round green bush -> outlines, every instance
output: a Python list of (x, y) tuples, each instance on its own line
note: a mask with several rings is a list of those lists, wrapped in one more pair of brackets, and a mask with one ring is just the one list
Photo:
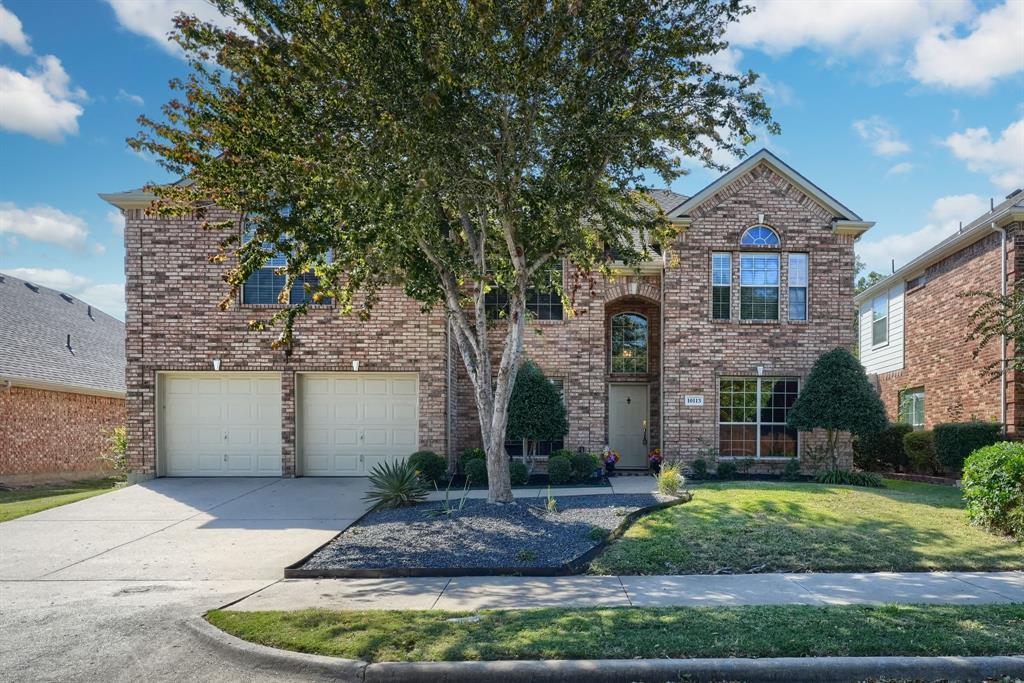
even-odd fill
[(722, 480), (728, 480), (732, 479), (737, 475), (738, 469), (737, 465), (733, 462), (729, 461), (723, 461), (718, 464), (716, 473), (718, 478)]
[(571, 456), (571, 464), (574, 478), (579, 481), (590, 479), (599, 467), (599, 461), (596, 455), (589, 453), (581, 453), (577, 452)]
[(709, 471), (707, 461), (701, 457), (692, 462), (691, 466), (691, 470), (693, 478), (703, 480), (708, 479)]
[(470, 485), (486, 485), (488, 482), (488, 478), (486, 460), (474, 458), (465, 462), (464, 469), (464, 473), (467, 480)]
[(436, 453), (429, 451), (419, 451), (409, 456), (408, 462), (411, 467), (416, 470), (421, 479), (429, 484), (435, 484), (444, 481), (447, 477), (447, 463), (445, 459)]
[(465, 448), (458, 459), (458, 468), (459, 472), (465, 474), (465, 468), (467, 463), (474, 460), (479, 460), (486, 461), (486, 456), (485, 451), (481, 448)]
[(551, 484), (567, 484), (572, 480), (573, 472), (572, 464), (569, 457), (560, 455), (550, 457), (547, 464), (548, 474), (549, 480)]
[(1024, 540), (1024, 443), (1001, 442), (975, 451), (965, 460), (962, 486), (968, 517), (974, 524)]
[(510, 462), (510, 477), (512, 486), (528, 484), (529, 478), (529, 472), (527, 467), (523, 462), (517, 461)]
[(966, 458), (973, 452), (981, 448), (991, 445), (999, 441), (1002, 435), (1002, 424), (997, 422), (986, 422), (974, 420), (970, 422), (938, 424), (934, 430), (935, 449), (937, 460), (951, 471), (959, 471), (963, 466)]
[(871, 471), (890, 468), (898, 472), (907, 468), (908, 460), (904, 445), (904, 436), (913, 431), (913, 427), (905, 423), (894, 423), (877, 433), (863, 437), (859, 436), (854, 439), (854, 465), (863, 470)]
[(939, 465), (937, 460), (934, 436), (932, 431), (926, 430), (922, 431), (910, 431), (903, 436), (903, 448), (910, 466), (915, 472), (931, 474), (939, 472)]

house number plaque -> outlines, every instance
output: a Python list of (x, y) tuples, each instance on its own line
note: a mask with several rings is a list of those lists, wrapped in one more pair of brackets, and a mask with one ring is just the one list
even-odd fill
[(704, 406), (704, 399), (703, 395), (684, 395), (684, 405), (688, 407), (694, 406), (695, 407)]

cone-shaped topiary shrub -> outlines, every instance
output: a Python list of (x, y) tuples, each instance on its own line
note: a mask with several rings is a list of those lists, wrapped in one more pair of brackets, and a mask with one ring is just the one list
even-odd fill
[(507, 440), (525, 440), (524, 459), (529, 469), (532, 470), (538, 441), (561, 439), (568, 431), (568, 426), (565, 407), (558, 389), (535, 363), (528, 361), (519, 369), (510, 399), (506, 432)]

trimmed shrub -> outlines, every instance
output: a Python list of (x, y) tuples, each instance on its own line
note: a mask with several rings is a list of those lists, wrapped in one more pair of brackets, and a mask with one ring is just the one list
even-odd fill
[(565, 457), (571, 460), (574, 452), (567, 448), (562, 448), (551, 452), (549, 457)]
[(525, 441), (524, 458), (532, 465), (534, 460), (538, 441), (561, 439), (568, 431), (568, 425), (565, 404), (557, 388), (534, 362), (526, 361), (518, 371), (508, 406), (508, 420), (506, 428), (506, 440)]
[(716, 475), (720, 480), (727, 480), (735, 478), (738, 468), (734, 462), (728, 461), (723, 461), (718, 464)]
[(707, 479), (709, 473), (707, 461), (701, 457), (692, 462), (691, 469), (693, 478), (701, 480)]
[(908, 458), (904, 448), (904, 436), (913, 431), (913, 427), (905, 423), (892, 423), (879, 432), (873, 435), (858, 436), (855, 440), (854, 463), (859, 469), (872, 471), (889, 468), (899, 472), (907, 468)]
[(801, 478), (801, 468), (799, 460), (796, 457), (787, 462), (782, 474), (782, 479), (785, 481), (799, 481)]
[(828, 468), (818, 473), (814, 480), (819, 483), (833, 485), (847, 485), (867, 487), (882, 487), (883, 483), (882, 479), (878, 474), (870, 472), (862, 472), (846, 470), (841, 468)]
[(514, 486), (527, 484), (529, 480), (529, 472), (527, 466), (522, 461), (514, 461), (510, 463), (510, 474), (511, 484)]
[(572, 464), (570, 458), (560, 455), (558, 456), (551, 456), (548, 460), (547, 467), (549, 480), (551, 484), (567, 484), (572, 480), (573, 472)]
[(596, 470), (600, 467), (598, 457), (590, 453), (576, 453), (571, 456), (570, 460), (572, 467), (574, 478), (579, 481), (583, 481), (591, 478)]
[(419, 451), (409, 456), (408, 462), (418, 474), (423, 481), (429, 484), (436, 484), (445, 480), (447, 473), (447, 463), (445, 459), (436, 453), (429, 451)]
[(935, 439), (932, 431), (912, 431), (904, 435), (904, 449), (908, 461), (913, 470), (917, 472), (932, 474), (939, 470), (939, 466), (936, 457)]
[(465, 462), (464, 469), (464, 473), (467, 480), (470, 485), (487, 485), (488, 479), (486, 461), (482, 459), (473, 458)]
[(993, 444), (1000, 440), (1002, 433), (1002, 425), (998, 423), (977, 421), (961, 423), (949, 423), (937, 425), (934, 429), (935, 449), (938, 460), (941, 464), (951, 471), (958, 471), (963, 468), (965, 459), (974, 451)]
[(963, 495), (966, 502), (968, 519), (974, 524), (1024, 540), (1024, 443), (1000, 442), (975, 451), (965, 459), (963, 478)]
[(481, 448), (465, 448), (461, 454), (458, 461), (458, 469), (460, 473), (465, 474), (466, 470), (465, 468), (469, 461), (478, 460), (486, 461), (486, 452)]

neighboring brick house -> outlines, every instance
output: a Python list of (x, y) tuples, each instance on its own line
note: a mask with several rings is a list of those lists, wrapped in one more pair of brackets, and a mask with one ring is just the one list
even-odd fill
[(859, 310), (861, 359), (868, 373), (874, 376), (891, 421), (905, 421), (919, 428), (931, 428), (940, 423), (979, 419), (1003, 422), (1010, 434), (1019, 434), (1024, 425), (1024, 399), (1016, 373), (1008, 372), (1000, 379), (986, 374), (985, 367), (1013, 352), (995, 340), (974, 357), (979, 345), (966, 339), (973, 326), (970, 318), (982, 299), (962, 295), (980, 291), (998, 293), (1019, 285), (1024, 275), (1024, 194), (1019, 189), (989, 211), (966, 224), (955, 233), (860, 294), (855, 299)]
[[(692, 460), (703, 446), (718, 447), (726, 457), (753, 458), (766, 468), (779, 468), (801, 449), (796, 433), (785, 426), (786, 411), (818, 355), (837, 346), (852, 347), (853, 241), (871, 225), (763, 149), (692, 197), (657, 190), (653, 197), (683, 234), (639, 271), (620, 269), (614, 278), (586, 277), (565, 267), (565, 283), (585, 282), (574, 294), (575, 317), (568, 317), (557, 297), (541, 291), (531, 295), (526, 351), (563, 390), (571, 430), (557, 446), (598, 451), (608, 444), (622, 453), (621, 467), (645, 467), (647, 449), (660, 446), (668, 457)], [(368, 323), (340, 316), (331, 305), (314, 306), (297, 324), (293, 348), (271, 351), (274, 331), (254, 332), (246, 328), (256, 309), (274, 306), (282, 282), (271, 265), (248, 280), (239, 302), (224, 312), (217, 307), (225, 292), (224, 265), (208, 261), (220, 237), (200, 230), (196, 221), (153, 218), (145, 213), (152, 197), (139, 190), (102, 196), (125, 213), (129, 438), (135, 476), (194, 475), (363, 475), (377, 462), (426, 448), (451, 456), (480, 441), (471, 389), (442, 311), (425, 314), (398, 290), (386, 291)], [(489, 303), (495, 310), (503, 304), (496, 295)], [(290, 296), (306, 296), (299, 286)]]
[(100, 457), (106, 452), (108, 430), (125, 424), (125, 375), (124, 324), (99, 310), (63, 293), (0, 273), (0, 483), (15, 484), (38, 480), (82, 478), (104, 470)]

